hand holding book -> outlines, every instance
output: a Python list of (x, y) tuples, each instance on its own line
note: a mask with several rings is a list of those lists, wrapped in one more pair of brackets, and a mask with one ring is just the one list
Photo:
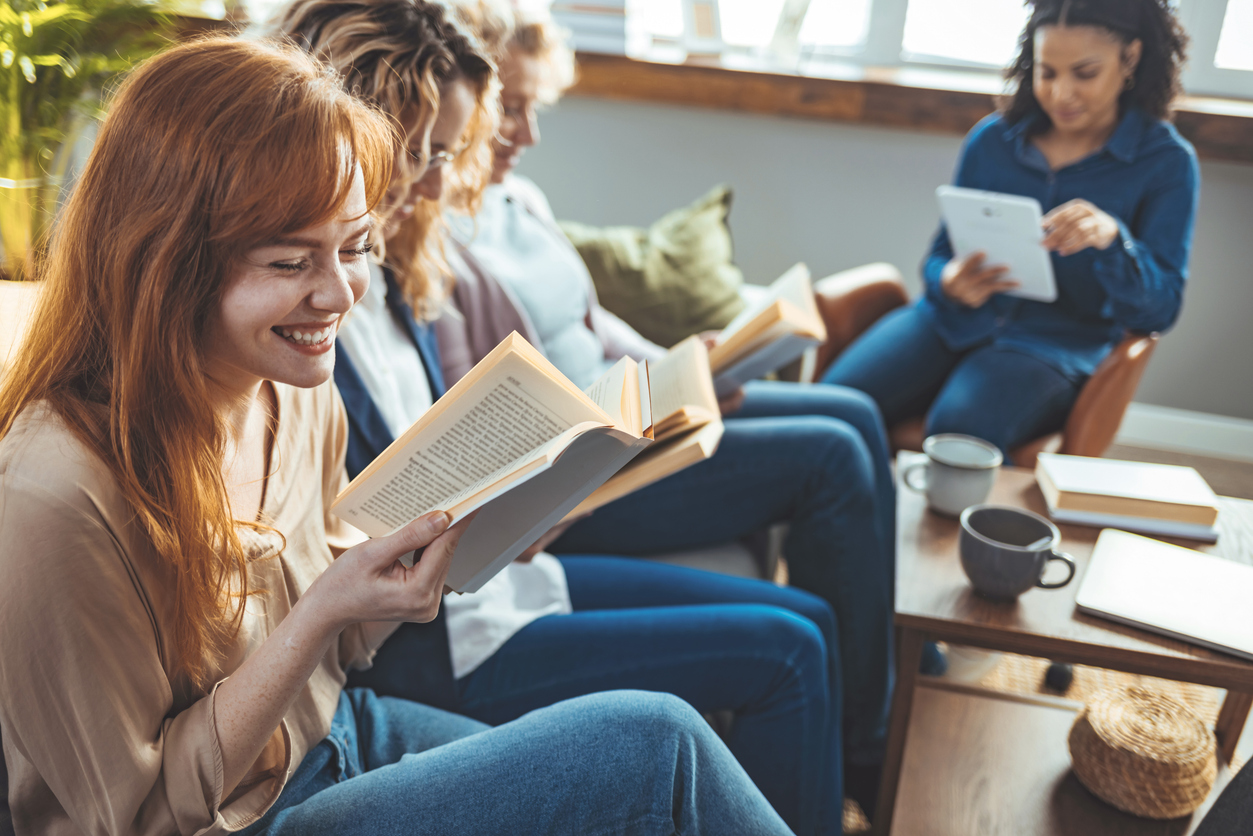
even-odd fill
[[(456, 591), (474, 591), (568, 515), (580, 514), (600, 505), (711, 454), (722, 434), (705, 351), (699, 341), (688, 340), (650, 368), (624, 357), (584, 394), (520, 336), (512, 333), (376, 459), (338, 497), (330, 510), (374, 538), (387, 536), (423, 514), (445, 510), (454, 524), (480, 508), (479, 518), (465, 531), (448, 576), (448, 585)], [(588, 497), (655, 440), (667, 442), (663, 452), (605, 492)]]

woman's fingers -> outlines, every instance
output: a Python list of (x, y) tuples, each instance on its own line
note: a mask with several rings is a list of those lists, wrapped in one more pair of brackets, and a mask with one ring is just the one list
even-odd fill
[(419, 559), (414, 565), (415, 580), (423, 587), (442, 588), (446, 576), (453, 556), (461, 538), (477, 514), (477, 510), (461, 520), (455, 525), (447, 529), (426, 546)]
[(371, 563), (377, 568), (386, 568), (406, 554), (428, 546), (448, 529), (450, 518), (445, 511), (433, 511), (422, 516), (390, 535), (372, 540), (358, 547), (365, 551)]
[(974, 251), (959, 262), (958, 273), (974, 273), (979, 271), (986, 259), (986, 253), (983, 251)]
[(1076, 214), (1069, 214), (1057, 217), (1052, 224), (1046, 226), (1047, 233), (1042, 243), (1046, 249), (1055, 250), (1059, 245), (1063, 241), (1077, 229), (1083, 217)]
[(995, 265), (986, 268), (978, 272), (974, 277), (975, 282), (979, 284), (985, 284), (989, 282), (998, 280), (1009, 272), (1009, 267), (1005, 265)]
[(1053, 209), (1042, 218), (1042, 225), (1045, 229), (1049, 229), (1064, 219), (1081, 215), (1090, 212), (1094, 207), (1086, 201), (1081, 199), (1073, 199)]

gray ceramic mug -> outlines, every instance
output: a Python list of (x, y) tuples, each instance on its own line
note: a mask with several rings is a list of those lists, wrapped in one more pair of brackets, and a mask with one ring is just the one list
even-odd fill
[[(975, 505), (961, 513), (959, 544), (961, 564), (977, 593), (994, 600), (1011, 601), (1033, 587), (1052, 589), (1064, 587), (1074, 579), (1076, 564), (1072, 557), (1057, 550), (1060, 540), (1060, 531), (1050, 521), (1039, 515), (1023, 509), (993, 505)], [(1063, 562), (1069, 569), (1066, 578), (1059, 582), (1046, 582), (1042, 579), (1047, 564), (1053, 561)]]
[(907, 487), (926, 494), (929, 508), (945, 516), (958, 517), (967, 507), (984, 502), (990, 493), (1003, 458), (1001, 451), (988, 442), (973, 436), (952, 433), (929, 436), (923, 443), (923, 450), (928, 459), (908, 466), (902, 474), (902, 480)]

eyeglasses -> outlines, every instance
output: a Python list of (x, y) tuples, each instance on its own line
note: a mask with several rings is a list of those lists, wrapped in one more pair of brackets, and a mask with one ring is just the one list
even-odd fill
[[(431, 153), (429, 157), (425, 159), (425, 171), (431, 171), (437, 169), (446, 164), (454, 163), (465, 149), (464, 146), (454, 151), (445, 150)], [(421, 166), (424, 161), (424, 154), (420, 151), (409, 150), (409, 154), (412, 160)]]

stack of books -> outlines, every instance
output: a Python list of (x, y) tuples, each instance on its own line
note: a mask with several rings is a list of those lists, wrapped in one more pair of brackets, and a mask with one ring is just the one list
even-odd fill
[(1190, 538), (1212, 543), (1218, 538), (1215, 525), (1219, 512), (1217, 496), (1197, 471), (1188, 467), (1043, 453), (1038, 458), (1035, 474), (1052, 518), (1058, 522), (1124, 529), (1149, 534)]

